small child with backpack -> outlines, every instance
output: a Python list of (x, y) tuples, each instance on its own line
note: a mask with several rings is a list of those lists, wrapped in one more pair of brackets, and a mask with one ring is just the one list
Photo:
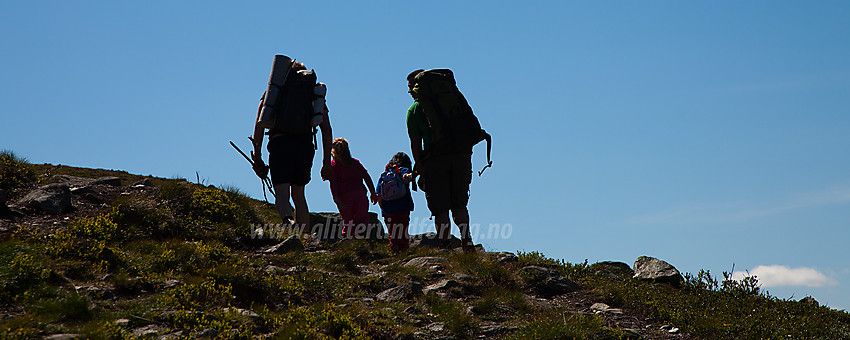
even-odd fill
[(362, 224), (369, 228), (368, 203), (366, 185), (371, 194), (370, 198), (373, 204), (377, 203), (379, 198), (372, 183), (372, 180), (364, 166), (356, 159), (351, 156), (348, 140), (342, 138), (337, 138), (332, 141), (331, 152), (332, 158), (331, 163), (332, 177), (330, 181), (330, 189), (343, 221), (342, 238), (346, 239), (357, 238), (370, 235), (355, 235), (357, 231), (354, 226), (358, 227)]
[(414, 207), (409, 185), (413, 178), (412, 169), (412, 163), (408, 155), (402, 152), (397, 152), (385, 167), (385, 172), (381, 175), (377, 185), (382, 212), (390, 237), (389, 245), (395, 254), (409, 248), (408, 230), (410, 219), (410, 213)]

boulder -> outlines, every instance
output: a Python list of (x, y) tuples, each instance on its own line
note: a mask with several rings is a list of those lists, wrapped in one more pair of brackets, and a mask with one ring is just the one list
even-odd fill
[(291, 251), (300, 251), (304, 249), (304, 246), (300, 239), (297, 235), (292, 235), (286, 239), (282, 242), (269, 248), (263, 252), (269, 254), (278, 253), (285, 253)]
[(415, 282), (409, 282), (386, 290), (378, 294), (375, 298), (381, 301), (392, 302), (406, 300), (411, 299), (414, 297), (422, 294), (422, 284)]
[(56, 183), (40, 187), (28, 193), (25, 197), (18, 201), (16, 205), (20, 207), (39, 210), (54, 214), (60, 214), (68, 211), (71, 207), (71, 194), (69, 186), (63, 183)]
[(130, 186), (134, 187), (153, 187), (155, 186), (153, 182), (148, 178), (146, 178), (144, 179), (139, 181)]
[(634, 262), (634, 278), (646, 280), (652, 280), (661, 283), (667, 283), (676, 286), (680, 285), (684, 280), (680, 272), (675, 267), (664, 261), (656, 258), (645, 256), (641, 256)]
[(424, 293), (426, 294), (437, 291), (446, 290), (451, 288), (460, 287), (461, 285), (460, 283), (454, 280), (448, 279), (444, 279), (434, 284), (424, 287)]
[(509, 252), (499, 252), (494, 254), (496, 258), (499, 263), (514, 263), (518, 261), (518, 258), (516, 254)]
[(67, 175), (57, 175), (50, 178), (57, 183), (62, 183), (67, 185), (72, 188), (78, 188), (87, 186), (92, 183), (93, 179), (89, 178), (80, 177)]
[(556, 277), (548, 278), (544, 284), (538, 288), (538, 293), (543, 296), (552, 296), (564, 294), (574, 292), (580, 290), (581, 286), (577, 283), (565, 277), (560, 276)]
[(101, 178), (94, 179), (91, 183), (91, 184), (96, 185), (121, 186), (121, 179), (118, 177), (99, 177)]
[(606, 277), (613, 281), (623, 281), (634, 276), (634, 271), (627, 264), (622, 262), (608, 261), (602, 261), (604, 262), (599, 262), (593, 265), (592, 268), (595, 269), (595, 274)]
[(442, 266), (447, 260), (446, 258), (438, 257), (418, 257), (410, 260), (403, 266), (409, 267), (413, 267), (428, 268)]

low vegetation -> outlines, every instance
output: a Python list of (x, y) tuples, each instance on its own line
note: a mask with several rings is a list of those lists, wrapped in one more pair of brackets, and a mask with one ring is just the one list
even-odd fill
[[(249, 239), (252, 224), (279, 223), (272, 206), (247, 197), (234, 188), (220, 189), (177, 179), (154, 179), (154, 188), (117, 196), (94, 214), (72, 213), (52, 217), (29, 212), (4, 217), (8, 227), (0, 236), (0, 339), (27, 339), (62, 333), (97, 339), (154, 338), (168, 334), (176, 338), (252, 339), (260, 335), (284, 339), (420, 339), (450, 336), (456, 339), (487, 338), (524, 339), (617, 339), (641, 336), (652, 338), (737, 339), (741, 338), (850, 339), (850, 314), (809, 303), (775, 298), (760, 290), (753, 280), (733, 281), (726, 272), (720, 281), (705, 271), (687, 277), (680, 287), (637, 280), (604, 264), (571, 264), (536, 252), (518, 253), (514, 261), (501, 261), (492, 253), (470, 253), (415, 247), (394, 256), (385, 244), (362, 241), (308, 244), (308, 250), (269, 254), (261, 251), (270, 244)], [(60, 174), (84, 177), (118, 176), (125, 186), (146, 177), (121, 172), (31, 164), (9, 152), (3, 151), (0, 188), (21, 193)], [(546, 268), (581, 285), (581, 291), (553, 297), (537, 297), (533, 281), (519, 273), (527, 265)], [(406, 282), (433, 283), (444, 278), (454, 278), (462, 284), (396, 301), (383, 301), (376, 295)], [(589, 305), (598, 301), (622, 310), (642, 328), (632, 329), (609, 314), (589, 312)], [(409, 267), (404, 263), (418, 257), (442, 257), (446, 261), (438, 267)], [(670, 334), (662, 325), (674, 325), (680, 332)]]

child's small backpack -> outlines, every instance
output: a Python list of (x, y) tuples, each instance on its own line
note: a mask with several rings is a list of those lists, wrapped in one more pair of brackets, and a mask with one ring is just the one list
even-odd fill
[(407, 193), (407, 187), (402, 178), (401, 169), (395, 166), (391, 167), (388, 166), (386, 171), (382, 174), (380, 178), (381, 196), (383, 200), (395, 200), (404, 197)]

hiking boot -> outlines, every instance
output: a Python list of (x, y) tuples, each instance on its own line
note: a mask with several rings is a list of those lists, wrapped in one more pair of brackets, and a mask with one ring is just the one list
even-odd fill
[(474, 252), (476, 251), (476, 247), (475, 246), (471, 239), (468, 239), (461, 242), (462, 248), (464, 252)]

